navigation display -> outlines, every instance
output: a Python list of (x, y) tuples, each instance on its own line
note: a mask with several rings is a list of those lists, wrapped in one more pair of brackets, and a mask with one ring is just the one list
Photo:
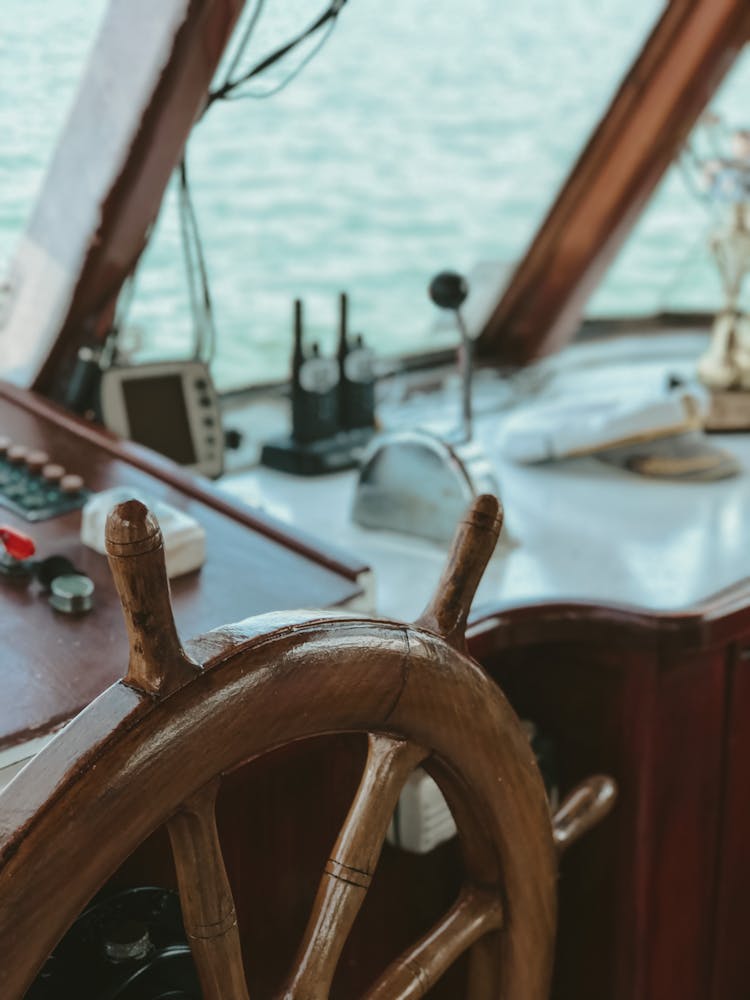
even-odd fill
[(130, 430), (131, 439), (153, 449), (183, 465), (193, 465), (197, 460), (191, 432), (181, 374), (141, 378), (130, 378), (123, 380), (122, 389)]

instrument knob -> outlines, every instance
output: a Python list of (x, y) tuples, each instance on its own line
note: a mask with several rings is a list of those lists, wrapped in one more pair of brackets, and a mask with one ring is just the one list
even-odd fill
[(11, 445), (7, 451), (7, 458), (11, 463), (20, 465), (25, 463), (28, 453), (28, 449), (22, 445)]
[(58, 483), (65, 474), (65, 468), (58, 464), (51, 463), (44, 466), (41, 471), (42, 478), (50, 484)]
[(59, 485), (61, 492), (68, 494), (74, 494), (79, 492), (82, 488), (84, 484), (83, 478), (79, 475), (75, 474), (67, 474), (62, 476)]
[(51, 581), (49, 601), (53, 608), (65, 614), (78, 615), (90, 611), (93, 606), (94, 583), (90, 578), (82, 574), (74, 573), (57, 576)]
[(429, 286), (429, 295), (432, 301), (440, 308), (455, 311), (462, 305), (468, 294), (468, 283), (463, 276), (455, 272), (445, 271), (438, 274), (433, 278)]
[(44, 588), (49, 588), (53, 580), (60, 576), (75, 574), (77, 572), (71, 561), (66, 557), (59, 555), (53, 555), (37, 562), (35, 566), (35, 577)]
[(31, 471), (39, 473), (43, 467), (49, 463), (49, 457), (46, 452), (39, 450), (34, 450), (29, 453), (26, 459), (27, 466)]

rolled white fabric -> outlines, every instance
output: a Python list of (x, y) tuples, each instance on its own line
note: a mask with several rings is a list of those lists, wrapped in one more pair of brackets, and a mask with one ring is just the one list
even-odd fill
[(653, 393), (614, 397), (611, 393), (553, 400), (523, 407), (512, 414), (504, 422), (498, 438), (498, 447), (504, 456), (519, 463), (530, 464), (588, 454), (629, 442), (682, 433), (702, 427), (709, 410), (709, 396), (699, 386), (666, 390), (658, 396)]

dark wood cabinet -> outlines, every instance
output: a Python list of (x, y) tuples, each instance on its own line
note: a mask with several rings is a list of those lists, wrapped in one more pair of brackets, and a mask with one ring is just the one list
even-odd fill
[(690, 611), (662, 615), (584, 604), (560, 604), (499, 610), (473, 623), (472, 650), (502, 687), (519, 713), (532, 720), (552, 742), (558, 779), (563, 792), (587, 774), (600, 771), (615, 776), (621, 793), (614, 812), (563, 859), (560, 875), (560, 912), (554, 997), (560, 1000), (730, 1000), (750, 996), (750, 951), (746, 942), (750, 919), (750, 803), (750, 728), (744, 718), (750, 708), (750, 619), (748, 587), (741, 585)]

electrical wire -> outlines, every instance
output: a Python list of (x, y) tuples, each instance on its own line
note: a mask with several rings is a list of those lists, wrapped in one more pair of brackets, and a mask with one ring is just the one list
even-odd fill
[[(348, 0), (333, 0), (323, 13), (297, 35), (273, 51), (252, 67), (235, 78), (235, 74), (246, 53), (267, 0), (257, 0), (222, 81), (217, 89), (209, 92), (203, 114), (218, 100), (263, 99), (278, 93), (291, 83), (320, 50), (331, 35), (340, 12)], [(190, 310), (193, 321), (194, 335), (193, 357), (210, 365), (216, 355), (217, 333), (209, 279), (200, 231), (189, 182), (186, 158), (184, 153), (178, 168), (178, 209), (181, 243), (187, 283)], [(252, 79), (260, 75), (318, 32), (325, 25), (328, 29), (281, 82), (263, 92), (237, 91)], [(130, 305), (131, 294), (125, 308)]]
[[(180, 227), (186, 271), (191, 310), (193, 317), (195, 342), (194, 357), (209, 364), (215, 357), (217, 338), (213, 306), (208, 275), (198, 222), (193, 203), (188, 178), (186, 159), (183, 155), (179, 168), (179, 191), (178, 208), (180, 219)], [(198, 282), (200, 286), (200, 295), (198, 291)]]
[[(319, 16), (297, 35), (277, 48), (255, 65), (235, 79), (228, 79), (216, 89), (209, 92), (205, 110), (218, 100), (226, 99), (239, 88), (274, 65), (328, 23), (335, 24), (337, 19), (347, 0), (332, 0), (329, 6)], [(243, 40), (243, 45), (234, 56), (233, 65), (237, 66), (253, 33), (246, 30)], [(312, 54), (299, 65), (284, 85), (294, 78), (314, 54), (322, 47), (322, 42), (314, 49)], [(252, 20), (252, 30), (257, 23), (255, 16)]]
[(138, 261), (131, 272), (126, 277), (118, 297), (112, 324), (112, 328), (113, 332), (119, 333), (124, 327), (135, 296), (135, 291), (137, 270), (139, 261)]
[(203, 351), (202, 325), (199, 320), (199, 304), (196, 281), (196, 266), (191, 233), (188, 222), (185, 198), (186, 182), (183, 178), (182, 164), (180, 170), (180, 181), (178, 189), (178, 206), (177, 211), (180, 229), (180, 241), (187, 286), (190, 314), (193, 320), (194, 345), (193, 358), (200, 361)]
[(274, 96), (282, 91), (293, 81), (321, 50), (330, 37), (335, 27), (335, 21), (330, 21), (327, 29), (318, 41), (300, 61), (296, 67), (279, 83), (265, 91), (256, 91), (248, 90), (235, 94), (230, 94), (224, 99), (231, 102), (248, 99), (264, 99)]
[(248, 22), (227, 69), (223, 82), (218, 89), (221, 90), (227, 87), (230, 83), (248, 47), (256, 28), (261, 14), (265, 5), (265, 0), (257, 0), (256, 4), (248, 20)]

